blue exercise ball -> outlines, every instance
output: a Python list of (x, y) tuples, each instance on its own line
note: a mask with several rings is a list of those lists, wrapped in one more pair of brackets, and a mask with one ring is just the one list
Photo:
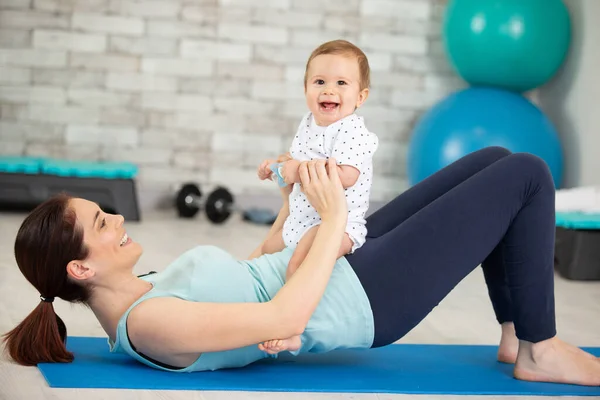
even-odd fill
[(568, 10), (562, 0), (451, 0), (446, 9), (443, 31), (443, 38), (447, 54), (456, 72), (466, 81), (473, 85), (495, 86), (504, 89), (522, 92), (541, 86), (552, 78), (565, 59), (571, 39), (571, 24)]
[(437, 103), (418, 120), (413, 130), (408, 149), (407, 171), (410, 185), (415, 184), (449, 164), (470, 153), (489, 146), (502, 146), (513, 152), (525, 152), (539, 156), (547, 163), (554, 179), (555, 187), (560, 187), (563, 171), (563, 154), (558, 133), (548, 118), (533, 104), (524, 97), (513, 92), (495, 88), (473, 87), (456, 92)]

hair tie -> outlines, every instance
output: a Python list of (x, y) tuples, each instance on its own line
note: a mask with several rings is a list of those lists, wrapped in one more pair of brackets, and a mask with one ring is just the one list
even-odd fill
[(55, 298), (53, 297), (48, 297), (40, 296), (40, 300), (43, 302), (51, 303), (53, 302)]

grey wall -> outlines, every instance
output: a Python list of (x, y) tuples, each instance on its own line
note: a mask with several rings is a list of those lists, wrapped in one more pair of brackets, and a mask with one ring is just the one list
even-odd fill
[(554, 123), (560, 133), (565, 155), (564, 187), (600, 185), (600, 79), (598, 75), (600, 64), (600, 0), (564, 0), (569, 9), (572, 22), (572, 41), (569, 54), (561, 70), (552, 81), (537, 91), (537, 99), (540, 106)]

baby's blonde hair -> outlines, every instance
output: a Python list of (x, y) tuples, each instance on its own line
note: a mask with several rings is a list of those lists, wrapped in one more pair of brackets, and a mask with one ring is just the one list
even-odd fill
[(306, 89), (308, 76), (307, 76), (309, 67), (312, 60), (319, 55), (326, 55), (330, 54), (337, 55), (342, 55), (356, 58), (358, 63), (359, 68), (360, 90), (370, 87), (370, 69), (367, 57), (366, 56), (363, 51), (353, 44), (345, 40), (335, 40), (324, 43), (315, 49), (310, 56), (306, 64), (304, 80), (304, 86)]

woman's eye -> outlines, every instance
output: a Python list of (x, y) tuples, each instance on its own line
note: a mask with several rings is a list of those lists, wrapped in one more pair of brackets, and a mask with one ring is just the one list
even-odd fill
[(101, 223), (101, 228), (103, 228), (106, 224), (106, 220), (104, 217)]

